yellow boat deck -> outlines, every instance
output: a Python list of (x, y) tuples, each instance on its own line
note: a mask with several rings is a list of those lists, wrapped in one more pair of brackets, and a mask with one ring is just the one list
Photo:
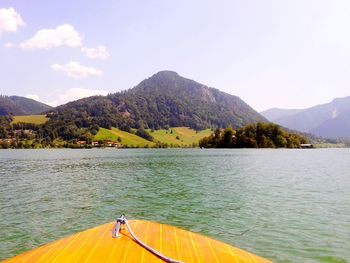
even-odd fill
[[(139, 262), (157, 262), (162, 263), (163, 261), (136, 243), (123, 225), (120, 238), (112, 238), (112, 233), (116, 222), (112, 222), (78, 233), (45, 245), (12, 258), (4, 261), (5, 263), (16, 262), (48, 262), (52, 263), (65, 262)], [(134, 220), (130, 220), (129, 223), (134, 234), (146, 244), (150, 246), (164, 255), (175, 260), (188, 263), (201, 262), (234, 262), (238, 263), (249, 262), (254, 263), (271, 262), (267, 260), (250, 253), (204, 236), (187, 231), (171, 226), (148, 221)]]

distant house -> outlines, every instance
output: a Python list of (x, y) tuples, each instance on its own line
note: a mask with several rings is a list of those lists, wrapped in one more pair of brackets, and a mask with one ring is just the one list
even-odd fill
[(109, 147), (122, 148), (122, 145), (120, 143), (111, 141), (106, 141), (101, 144), (97, 141), (93, 141), (92, 143), (91, 141), (91, 146), (94, 147)]
[(99, 147), (100, 145), (98, 141), (94, 141), (90, 144), (94, 147)]
[(110, 147), (121, 148), (122, 146), (120, 143), (112, 141), (106, 141), (105, 144), (106, 147)]
[(311, 148), (313, 148), (312, 144), (300, 144), (300, 147), (304, 149)]
[(113, 147), (118, 148), (122, 148), (122, 144), (118, 143), (119, 142), (114, 142), (113, 145)]
[(88, 143), (85, 141), (77, 141), (77, 144), (81, 146), (84, 146)]
[(113, 147), (113, 143), (115, 142), (112, 141), (106, 141), (105, 144), (107, 147)]
[(0, 139), (0, 143), (5, 142), (6, 143), (10, 143), (15, 139), (10, 138), (6, 138), (4, 139)]

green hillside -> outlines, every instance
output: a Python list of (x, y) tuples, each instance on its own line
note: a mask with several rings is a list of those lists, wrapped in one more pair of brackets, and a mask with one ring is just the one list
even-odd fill
[(15, 115), (24, 115), (39, 114), (47, 111), (51, 109), (52, 109), (52, 107), (43, 103), (28, 98), (17, 96), (6, 96), (0, 95), (0, 116)]
[[(147, 146), (167, 147), (178, 146), (189, 147), (198, 142), (200, 138), (204, 136), (205, 131), (197, 133), (193, 130), (214, 129), (230, 126), (236, 129), (251, 123), (266, 122), (268, 121), (238, 97), (207, 86), (183, 77), (172, 71), (162, 71), (146, 79), (133, 88), (104, 96), (93, 96), (75, 101), (44, 111), (24, 113), (16, 113), (12, 110), (3, 110), (5, 117), (15, 115), (39, 114), (45, 112), (49, 118), (45, 124), (36, 128), (35, 135), (39, 140), (45, 137), (45, 143), (50, 143), (58, 139), (69, 142), (81, 140), (90, 141), (98, 131), (100, 127), (113, 131), (114, 133), (101, 131), (96, 138), (109, 138), (116, 140), (115, 135), (119, 136), (125, 146)], [(1, 127), (0, 138), (8, 138), (11, 130), (10, 123), (5, 119), (6, 125)], [(152, 138), (147, 138), (147, 134), (144, 129), (157, 130), (154, 134), (155, 141), (151, 144)], [(144, 139), (120, 132), (129, 130), (132, 135), (131, 128), (135, 128), (138, 135)], [(7, 106), (14, 99), (7, 97), (0, 97)], [(184, 128), (173, 128), (170, 133), (161, 129), (169, 129), (169, 127), (188, 127), (192, 129)], [(42, 119), (30, 122), (40, 123), (47, 120)], [(111, 129), (115, 126), (121, 130)], [(20, 100), (16, 97), (15, 101)], [(15, 122), (19, 121), (18, 117)]]
[(193, 145), (193, 143), (198, 144), (199, 140), (210, 135), (213, 132), (209, 129), (208, 129), (197, 132), (195, 130), (185, 127), (175, 127), (167, 130), (163, 129), (154, 131), (148, 130), (154, 139), (154, 142), (151, 142), (132, 133), (126, 132), (116, 128), (112, 128), (111, 130), (103, 128), (100, 128), (97, 134), (95, 135), (94, 140), (98, 141), (100, 140), (117, 142), (119, 137), (121, 140), (121, 145), (128, 147), (148, 147), (154, 147), (156, 142), (158, 142), (172, 146), (176, 147), (177, 146), (182, 147), (187, 146), (189, 147)]
[(101, 140), (104, 141), (110, 141), (117, 142), (118, 138), (118, 136), (111, 130), (103, 128), (99, 128), (99, 129), (98, 133), (94, 136), (94, 140), (97, 141)]
[(121, 140), (122, 145), (125, 145), (129, 147), (135, 146), (144, 147), (147, 145), (152, 148), (155, 144), (134, 134), (123, 131), (117, 128), (112, 128), (112, 132), (118, 137), (120, 137), (122, 141)]
[(47, 115), (26, 115), (24, 116), (14, 116), (14, 118), (12, 122), (12, 124), (21, 123), (28, 123), (39, 124), (37, 125), (42, 124), (48, 121), (50, 119), (45, 116)]
[(184, 146), (190, 146), (194, 143), (198, 144), (199, 140), (210, 135), (213, 132), (209, 129), (208, 129), (197, 132), (194, 130), (187, 127), (175, 127), (167, 130), (163, 129), (161, 130), (149, 131), (149, 132), (153, 137), (155, 141), (158, 141), (162, 143), (168, 143), (166, 144), (177, 146), (175, 145)]
[(129, 147), (151, 147), (155, 146), (155, 143), (144, 139), (134, 134), (126, 132), (116, 128), (112, 128), (111, 130), (103, 128), (100, 128), (97, 134), (95, 135), (94, 140), (108, 140), (112, 141), (117, 142), (119, 137), (121, 139), (120, 143), (124, 146)]
[(59, 106), (48, 112), (50, 119), (46, 128), (52, 129), (49, 134), (60, 137), (65, 140), (70, 139), (80, 128), (85, 128), (88, 134), (98, 126), (109, 129), (113, 127), (129, 131), (130, 128), (146, 128), (154, 130), (168, 129), (168, 127), (189, 127), (196, 130), (231, 126), (235, 129), (251, 123), (266, 122), (268, 121), (238, 97), (207, 86), (186, 78), (182, 77), (175, 72), (167, 71), (162, 71), (143, 81), (134, 88), (104, 96), (93, 96), (75, 101)]

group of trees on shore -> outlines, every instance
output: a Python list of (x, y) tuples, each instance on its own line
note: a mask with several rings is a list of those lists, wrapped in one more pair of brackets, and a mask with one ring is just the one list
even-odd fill
[(291, 133), (284, 130), (278, 125), (270, 123), (258, 123), (256, 124), (250, 124), (244, 127), (234, 130), (230, 127), (223, 129), (218, 129), (211, 135), (200, 140), (199, 142), (199, 146), (205, 148), (300, 148), (301, 144), (307, 143), (307, 139), (299, 134)]

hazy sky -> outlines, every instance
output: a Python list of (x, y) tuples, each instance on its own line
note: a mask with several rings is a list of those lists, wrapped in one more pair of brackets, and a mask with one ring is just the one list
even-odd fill
[(182, 0), (127, 0), (123, 1), (111, 0), (98, 1), (74, 0), (49, 1), (45, 0), (0, 0), (0, 94), (28, 96), (55, 105), (84, 96), (118, 91), (136, 86), (141, 80), (161, 70), (175, 70), (181, 75), (240, 97), (258, 111), (273, 107), (292, 108), (302, 108), (331, 101), (334, 97), (350, 96), (350, 1), (294, 0), (249, 1), (221, 0), (212, 1)]

